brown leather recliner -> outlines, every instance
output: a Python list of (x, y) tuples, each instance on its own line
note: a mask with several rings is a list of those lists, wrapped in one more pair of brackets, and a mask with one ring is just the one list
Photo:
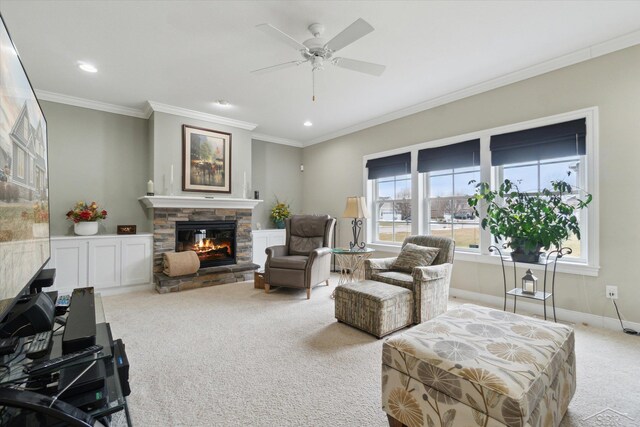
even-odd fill
[(265, 292), (269, 292), (271, 286), (280, 286), (307, 289), (307, 299), (311, 298), (311, 287), (323, 282), (329, 285), (332, 240), (333, 230), (336, 220), (327, 215), (295, 215), (286, 220), (286, 245), (273, 246), (266, 249), (267, 259), (265, 265)]

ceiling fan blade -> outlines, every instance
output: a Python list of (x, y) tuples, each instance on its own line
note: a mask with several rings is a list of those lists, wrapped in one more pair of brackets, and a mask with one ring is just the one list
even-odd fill
[(333, 61), (334, 65), (347, 69), (364, 73), (376, 76), (380, 76), (385, 70), (387, 66), (378, 64), (357, 60), (345, 58), (334, 58)]
[(292, 61), (259, 69), (258, 69), (251, 71), (251, 73), (258, 74), (260, 74), (278, 70), (295, 66), (297, 66), (308, 61), (309, 60), (298, 60), (296, 61)]
[(360, 18), (346, 28), (340, 33), (330, 40), (324, 47), (334, 52), (339, 50), (352, 43), (371, 32), (375, 30), (371, 25), (361, 18)]
[(292, 37), (273, 26), (269, 24), (265, 23), (256, 26), (256, 28), (286, 44), (287, 44), (297, 50), (308, 50), (306, 46), (292, 38)]

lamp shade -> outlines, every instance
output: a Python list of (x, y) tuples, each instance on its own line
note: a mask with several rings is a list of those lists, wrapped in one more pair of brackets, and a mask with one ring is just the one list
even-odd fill
[(353, 196), (351, 197), (347, 197), (347, 201), (345, 210), (342, 216), (346, 218), (371, 218), (366, 204), (365, 198), (361, 196)]

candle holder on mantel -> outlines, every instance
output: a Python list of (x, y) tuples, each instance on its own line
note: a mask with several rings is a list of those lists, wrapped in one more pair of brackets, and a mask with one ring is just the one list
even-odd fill
[(173, 164), (171, 165), (170, 174), (169, 195), (172, 196), (174, 196), (174, 166)]

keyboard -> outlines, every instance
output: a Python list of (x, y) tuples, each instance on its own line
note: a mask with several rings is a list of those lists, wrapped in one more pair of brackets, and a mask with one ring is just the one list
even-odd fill
[(25, 373), (32, 375), (37, 375), (44, 372), (51, 371), (70, 362), (98, 352), (104, 348), (100, 345), (93, 345), (84, 349), (74, 352), (62, 355), (62, 356), (45, 361), (35, 363), (24, 367), (23, 369)]
[(53, 331), (48, 331), (40, 332), (36, 334), (26, 349), (26, 357), (32, 359), (36, 359), (42, 357), (47, 354), (51, 347)]

